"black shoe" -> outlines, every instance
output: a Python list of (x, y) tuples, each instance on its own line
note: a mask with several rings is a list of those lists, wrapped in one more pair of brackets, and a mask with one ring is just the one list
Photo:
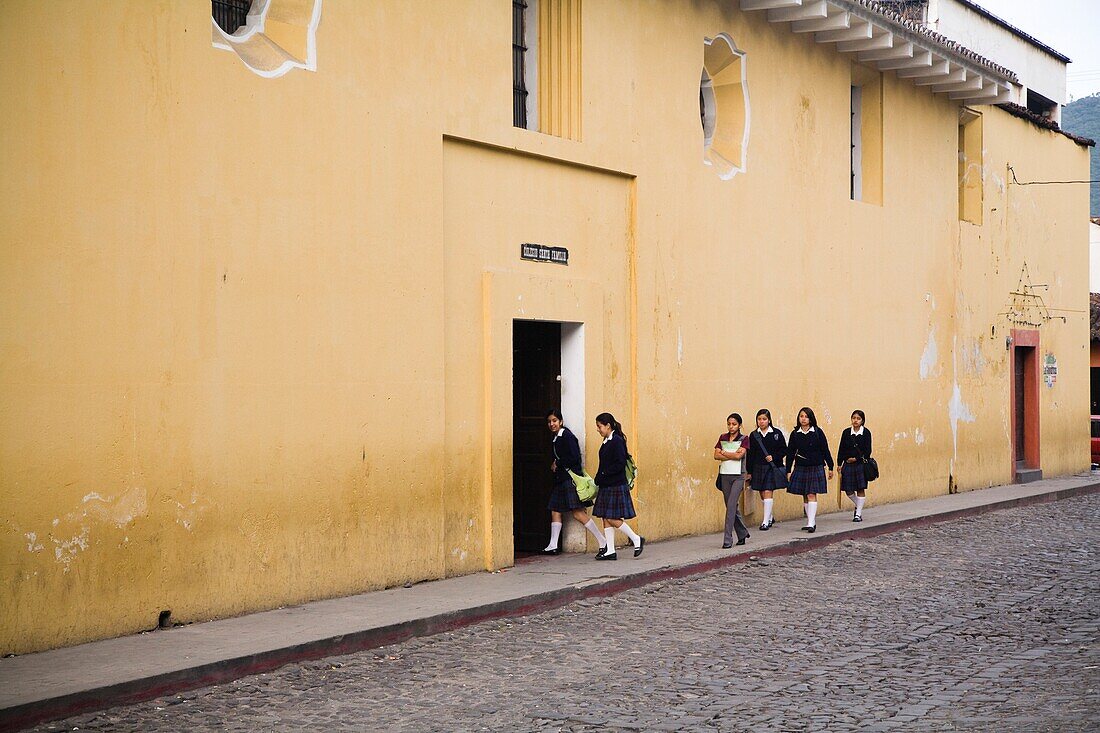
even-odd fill
[(599, 548), (596, 554), (596, 558), (598, 558), (606, 554), (607, 550), (606, 546), (604, 547)]
[(736, 545), (738, 546), (742, 546), (746, 544), (747, 535), (746, 538), (743, 538), (737, 541)]
[(770, 529), (775, 523), (775, 521), (774, 517), (770, 519), (768, 523), (768, 528)]
[(858, 515), (854, 515), (852, 522), (859, 523), (863, 521), (863, 520), (862, 516), (857, 514)]
[(732, 543), (723, 543), (722, 548), (723, 549), (729, 549), (733, 547)]
[(766, 523), (761, 523), (759, 527), (760, 532), (761, 531), (767, 531), (770, 529), (771, 525)]
[(640, 542), (639, 546), (634, 549), (634, 557), (637, 557), (641, 555), (645, 545), (646, 541), (644, 537), (640, 537)]
[(557, 555), (561, 554), (561, 548), (555, 548), (553, 549), (545, 549), (541, 550), (541, 554), (546, 555)]
[(803, 531), (811, 533), (815, 531), (815, 527), (811, 526), (805, 526), (801, 528), (801, 531)]
[(612, 561), (617, 560), (617, 554), (613, 553), (609, 554), (606, 553), (602, 555), (597, 555), (595, 559), (598, 561)]
[(807, 532), (813, 534), (816, 530), (816, 525), (812, 526), (803, 527), (802, 529)]

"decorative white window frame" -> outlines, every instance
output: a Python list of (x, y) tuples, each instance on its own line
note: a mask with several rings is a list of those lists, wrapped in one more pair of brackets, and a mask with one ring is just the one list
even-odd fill
[(288, 24), (301, 27), (305, 34), (306, 55), (303, 59), (285, 49), (266, 35), (265, 30), (272, 8), (277, 8), (277, 15), (294, 15), (292, 5), (303, 5), (303, 0), (254, 0), (245, 24), (232, 35), (223, 31), (211, 17), (213, 47), (234, 52), (250, 71), (264, 78), (280, 77), (296, 67), (316, 72), (317, 51), (316, 46), (316, 33), (321, 17), (322, 0), (305, 0), (313, 5), (307, 17), (300, 12), (301, 22)]
[(732, 55), (738, 57), (740, 64), (740, 83), (744, 106), (744, 126), (740, 146), (739, 165), (725, 158), (712, 149), (714, 132), (721, 121), (717, 114), (717, 100), (710, 73), (704, 64), (701, 77), (700, 88), (703, 99), (704, 164), (716, 168), (720, 179), (729, 180), (747, 171), (747, 157), (751, 118), (751, 110), (747, 79), (747, 54), (737, 46), (731, 36), (723, 32), (712, 38), (704, 38), (704, 46), (710, 46), (719, 41), (727, 44)]

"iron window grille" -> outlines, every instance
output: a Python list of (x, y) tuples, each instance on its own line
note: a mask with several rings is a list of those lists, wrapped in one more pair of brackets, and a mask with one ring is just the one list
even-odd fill
[(212, 17), (219, 27), (228, 34), (234, 33), (247, 22), (247, 16), (252, 4), (252, 0), (212, 0)]
[(527, 103), (528, 93), (525, 80), (526, 68), (526, 56), (528, 49), (525, 44), (526, 32), (525, 23), (526, 13), (528, 5), (526, 0), (513, 0), (513, 118), (514, 126), (527, 129), (528, 125), (527, 112)]

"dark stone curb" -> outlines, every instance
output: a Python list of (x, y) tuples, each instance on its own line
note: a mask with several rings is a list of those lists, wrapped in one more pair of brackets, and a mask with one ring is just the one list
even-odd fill
[(180, 692), (224, 683), (247, 676), (270, 671), (288, 664), (361, 651), (402, 642), (412, 638), (435, 635), (494, 619), (536, 614), (587, 598), (608, 596), (650, 584), (700, 574), (746, 562), (751, 559), (788, 556), (847, 540), (873, 537), (913, 527), (920, 527), (1005, 509), (1046, 503), (1100, 492), (1100, 482), (1040, 494), (1010, 499), (866, 527), (860, 526), (832, 535), (812, 535), (754, 552), (749, 551), (675, 567), (660, 568), (581, 587), (573, 587), (404, 622), (221, 661), (0, 710), (0, 731), (16, 731), (43, 722), (122, 705), (132, 704)]

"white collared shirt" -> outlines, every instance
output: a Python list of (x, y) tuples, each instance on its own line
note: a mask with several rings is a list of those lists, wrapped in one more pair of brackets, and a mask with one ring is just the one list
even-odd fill
[(815, 431), (815, 428), (813, 426), (809, 426), (808, 429), (805, 429), (800, 426), (798, 431), (804, 434), (807, 434)]
[(614, 431), (611, 431), (608, 435), (602, 442), (602, 443), (606, 443), (610, 441), (613, 437), (615, 433)]
[(851, 435), (854, 436), (859, 436), (863, 434), (864, 430), (864, 426), (862, 424), (859, 429), (851, 429)]
[(564, 433), (566, 428), (562, 427), (555, 435), (553, 441), (556, 442), (557, 438), (561, 437)]
[(772, 432), (772, 428), (770, 425), (767, 429), (763, 430), (758, 430), (762, 437), (766, 437), (768, 434)]

